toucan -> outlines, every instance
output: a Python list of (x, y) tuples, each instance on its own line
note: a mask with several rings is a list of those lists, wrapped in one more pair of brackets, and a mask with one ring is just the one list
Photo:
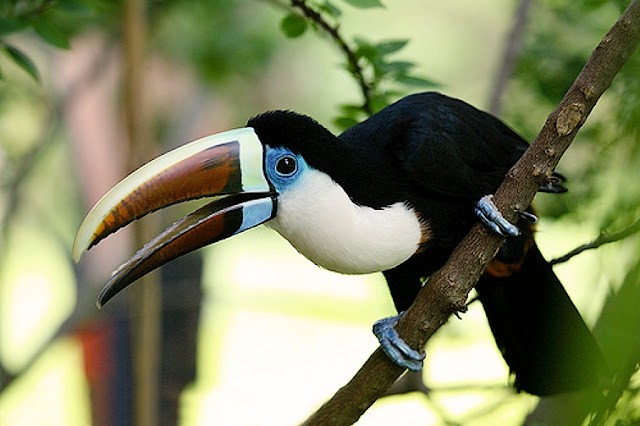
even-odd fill
[[(277, 231), (300, 253), (322, 268), (345, 274), (383, 273), (399, 315), (377, 321), (372, 328), (387, 355), (396, 363), (413, 371), (420, 371), (425, 355), (422, 348), (411, 348), (394, 330), (399, 317), (410, 307), (422, 285), (429, 285), (428, 277), (445, 263), (451, 252), (478, 219), (506, 239), (475, 287), (498, 347), (513, 374), (516, 389), (537, 395), (555, 394), (601, 385), (606, 368), (598, 346), (564, 288), (534, 242), (535, 215), (531, 208), (519, 213), (517, 223), (507, 222), (490, 199), (504, 177), (528, 147), (527, 142), (499, 119), (460, 100), (433, 92), (408, 95), (337, 136), (310, 117), (286, 110), (267, 111), (250, 119), (245, 127), (212, 135), (174, 149), (139, 168), (110, 190), (90, 211), (79, 228), (72, 251), (77, 262), (82, 253), (127, 224), (163, 207), (190, 200), (208, 197), (212, 201), (171, 225), (116, 270), (98, 297), (98, 307), (148, 272), (181, 255), (263, 224)], [(556, 193), (565, 191), (563, 175), (552, 173), (540, 187), (540, 191)]]

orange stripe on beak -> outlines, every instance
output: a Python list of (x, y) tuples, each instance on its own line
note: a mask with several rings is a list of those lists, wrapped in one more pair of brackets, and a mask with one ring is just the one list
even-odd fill
[(153, 211), (178, 203), (203, 197), (240, 192), (242, 188), (241, 171), (239, 161), (239, 142), (231, 142), (226, 144), (212, 147), (183, 160), (146, 181), (124, 198), (110, 210), (96, 229), (89, 248), (117, 230)]

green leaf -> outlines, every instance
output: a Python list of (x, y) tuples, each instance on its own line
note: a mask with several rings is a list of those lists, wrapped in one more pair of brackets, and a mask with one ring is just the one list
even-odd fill
[(376, 47), (367, 41), (359, 37), (353, 38), (357, 46), (355, 53), (358, 58), (364, 58), (373, 63), (379, 56), (378, 49), (377, 51)]
[(322, 4), (319, 5), (319, 9), (323, 11), (334, 18), (338, 18), (342, 15), (342, 11), (332, 3), (331, 2), (327, 0)]
[(57, 26), (48, 20), (44, 20), (44, 19), (33, 23), (33, 27), (37, 34), (44, 40), (50, 44), (61, 49), (68, 50), (70, 47), (69, 35), (64, 32)]
[(14, 32), (17, 32), (27, 27), (27, 23), (25, 21), (15, 18), (0, 18), (0, 37)]
[(357, 124), (358, 124), (358, 122), (355, 118), (347, 116), (341, 116), (334, 119), (333, 123), (337, 128), (341, 130), (345, 130)]
[(414, 76), (405, 75), (397, 78), (396, 81), (401, 84), (408, 86), (427, 88), (435, 88), (440, 87), (440, 84), (432, 80), (426, 78)]
[(73, 0), (58, 0), (56, 6), (57, 10), (65, 13), (66, 14), (87, 15), (91, 13), (90, 7), (87, 5), (85, 1)]
[(384, 6), (381, 2), (380, 0), (344, 0), (345, 2), (346, 3), (356, 8), (364, 9), (371, 8), (383, 8)]
[(26, 55), (20, 50), (10, 45), (5, 43), (4, 49), (7, 53), (17, 65), (30, 75), (37, 81), (39, 80), (39, 74), (35, 65), (27, 55)]
[(381, 55), (385, 55), (397, 52), (406, 46), (410, 39), (402, 39), (400, 40), (393, 40), (382, 42), (376, 45), (376, 49)]
[(385, 74), (389, 73), (393, 73), (397, 76), (401, 76), (406, 75), (411, 68), (415, 66), (414, 62), (404, 61), (395, 61), (391, 62), (383, 63), (379, 64), (380, 71)]
[(364, 113), (363, 107), (362, 104), (341, 104), (339, 107), (341, 112), (347, 116), (356, 116), (359, 114)]
[(384, 78), (394, 80), (400, 77), (408, 75), (409, 69), (415, 64), (408, 62), (395, 61), (393, 62), (384, 62), (384, 60), (379, 60), (372, 63), (374, 72), (376, 79), (380, 80)]
[(306, 31), (307, 27), (307, 22), (302, 16), (292, 13), (284, 17), (281, 22), (281, 29), (286, 37), (293, 38), (299, 37)]
[(391, 98), (399, 93), (388, 90), (387, 92), (382, 92), (371, 95), (371, 106), (373, 113), (375, 113), (381, 110), (387, 106), (391, 103)]

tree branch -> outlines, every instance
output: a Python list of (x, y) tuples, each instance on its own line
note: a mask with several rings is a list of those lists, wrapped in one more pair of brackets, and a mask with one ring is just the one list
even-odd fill
[(331, 25), (324, 19), (322, 15), (308, 5), (305, 0), (291, 0), (291, 6), (300, 10), (305, 17), (316, 24), (332, 38), (346, 57), (349, 71), (359, 84), (363, 100), (362, 110), (368, 115), (373, 114), (373, 109), (371, 101), (371, 84), (367, 82), (363, 71), (356, 54), (348, 44), (339, 32), (339, 27)]
[[(540, 185), (551, 173), (602, 94), (610, 85), (614, 77), (635, 49), (640, 39), (640, 4), (634, 0), (597, 46), (586, 64), (558, 106), (549, 116), (540, 132), (531, 146), (508, 173), (493, 199), (497, 206), (508, 220), (515, 221), (515, 212), (523, 210), (530, 204)], [(492, 233), (480, 224), (476, 225), (454, 251), (445, 266), (430, 277), (427, 285), (423, 286), (413, 305), (400, 320), (397, 329), (405, 341), (413, 347), (423, 347), (428, 340), (448, 319), (451, 314), (465, 310), (465, 301), (487, 264), (496, 253), (502, 241), (501, 237)], [(405, 370), (391, 362), (379, 347), (349, 382), (303, 424), (308, 425), (346, 425), (354, 423), (391, 385)]]

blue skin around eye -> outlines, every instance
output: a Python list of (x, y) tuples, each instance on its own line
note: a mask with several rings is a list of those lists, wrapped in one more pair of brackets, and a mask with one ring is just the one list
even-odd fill
[[(279, 193), (297, 183), (300, 177), (309, 167), (303, 158), (299, 154), (295, 154), (288, 149), (283, 147), (266, 147), (265, 166), (265, 172), (269, 181), (273, 186), (275, 190)], [(276, 167), (279, 160), (286, 156), (291, 156), (296, 159), (297, 167), (296, 171), (292, 175), (283, 176), (276, 171)]]

